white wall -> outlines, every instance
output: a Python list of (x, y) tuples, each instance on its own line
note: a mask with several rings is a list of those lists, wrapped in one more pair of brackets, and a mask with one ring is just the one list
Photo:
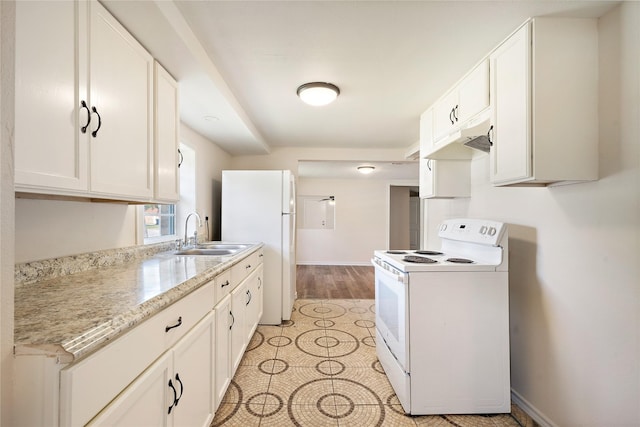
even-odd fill
[[(216, 145), (207, 139), (183, 124), (181, 127), (181, 141), (196, 151), (196, 185), (195, 206), (196, 210), (201, 216), (204, 223), (205, 216), (209, 217), (210, 228), (215, 220), (218, 214), (213, 212), (214, 206), (213, 191), (214, 181), (221, 182), (222, 170), (230, 168), (231, 156)], [(180, 237), (184, 235), (184, 226), (183, 219), (179, 218), (177, 228)], [(204, 227), (198, 230), (199, 234), (207, 232)], [(189, 231), (195, 224), (195, 222), (189, 225)]]
[(389, 208), (388, 210), (389, 188), (388, 182), (377, 180), (365, 180), (353, 179), (349, 180), (329, 179), (298, 179), (298, 195), (304, 196), (329, 195), (335, 196), (335, 229), (298, 229), (296, 256), (297, 265), (369, 265), (373, 250), (387, 247)]
[(555, 426), (640, 426), (640, 110), (640, 3), (627, 2), (600, 19), (600, 180), (596, 182), (550, 188), (497, 188), (490, 185), (488, 179), (488, 155), (472, 160), (472, 186), (470, 199), (449, 201), (429, 200), (427, 204), (428, 246), (437, 246), (435, 227), (444, 217), (463, 216), (494, 218), (510, 223), (510, 291), (512, 388), (542, 421)]

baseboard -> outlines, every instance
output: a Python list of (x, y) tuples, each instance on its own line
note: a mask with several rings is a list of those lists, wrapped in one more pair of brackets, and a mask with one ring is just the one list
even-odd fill
[(365, 262), (359, 261), (350, 262), (336, 261), (311, 261), (301, 262), (297, 261), (296, 265), (322, 266), (325, 265), (329, 266), (333, 265), (338, 266), (372, 266), (370, 261)]
[[(512, 408), (512, 415), (523, 427), (533, 427), (537, 426), (544, 427), (557, 427), (554, 423), (549, 420), (545, 415), (529, 402), (518, 393), (512, 389), (511, 392), (512, 403), (518, 408)], [(521, 409), (522, 413), (516, 410)]]

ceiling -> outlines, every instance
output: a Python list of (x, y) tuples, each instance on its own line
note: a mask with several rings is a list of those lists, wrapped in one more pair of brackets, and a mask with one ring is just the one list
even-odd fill
[[(396, 180), (402, 180), (413, 181), (417, 179), (419, 171), (419, 163), (414, 161), (336, 161), (314, 161), (300, 160), (298, 163), (298, 176), (312, 179), (372, 179), (389, 181)], [(359, 172), (357, 168), (364, 165), (371, 166), (375, 168), (371, 174), (365, 175)]]
[[(530, 16), (557, 15), (584, 17), (599, 17), (617, 3), (609, 1), (313, 1), (188, 1), (179, 0), (135, 1), (105, 0), (104, 4), (180, 82), (182, 119), (187, 125), (208, 138), (232, 155), (268, 153), (271, 147), (408, 148), (419, 139), (419, 115), (491, 50)], [(309, 107), (296, 97), (297, 86), (310, 81), (328, 81), (340, 87), (341, 94), (335, 103), (323, 107)]]

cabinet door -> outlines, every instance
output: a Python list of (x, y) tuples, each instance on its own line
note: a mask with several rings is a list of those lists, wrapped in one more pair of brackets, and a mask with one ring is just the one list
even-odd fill
[(489, 61), (486, 60), (481, 63), (468, 75), (463, 79), (459, 86), (459, 109), (458, 120), (462, 123), (472, 118), (481, 112), (489, 108), (490, 104), (489, 79)]
[(215, 361), (214, 357), (215, 327), (215, 313), (211, 313), (206, 317), (177, 344), (173, 351), (174, 358), (173, 377), (179, 400), (172, 409), (173, 419), (173, 426), (198, 427), (206, 427), (210, 425), (215, 411), (214, 404), (214, 367)]
[(178, 171), (179, 157), (178, 153), (179, 141), (178, 84), (168, 72), (159, 64), (155, 62), (154, 94), (155, 98), (154, 107), (155, 111), (154, 118), (155, 159), (154, 176), (155, 199), (158, 201), (175, 202), (179, 200), (179, 175)]
[(434, 193), (433, 169), (433, 165), (435, 162), (435, 160), (429, 159), (420, 159), (419, 171), (420, 175), (419, 186), (419, 194), (420, 198), (428, 198), (433, 197)]
[(90, 157), (91, 161), (90, 184), (91, 191), (95, 193), (114, 195), (133, 200), (150, 200), (153, 196), (152, 174), (153, 162), (153, 127), (152, 94), (153, 60), (148, 52), (97, 2), (91, 2), (90, 65), (90, 81), (91, 107), (96, 109), (91, 118), (92, 129), (97, 135), (91, 138)]
[(262, 313), (262, 271), (263, 267), (261, 263), (251, 274), (247, 280), (247, 299), (245, 321), (246, 343), (250, 342), (252, 336), (256, 329)]
[(88, 190), (87, 154), (88, 134), (79, 130), (89, 118), (88, 110), (80, 107), (81, 102), (90, 103), (86, 93), (87, 71), (87, 42), (78, 34), (86, 34), (86, 2), (22, 2), (16, 2), (15, 108), (15, 182), (17, 191), (33, 191), (37, 189), (49, 189)]
[(227, 389), (232, 377), (231, 364), (231, 331), (232, 325), (231, 302), (231, 296), (227, 294), (215, 308), (215, 326), (216, 330), (215, 339), (215, 407), (217, 408), (221, 402)]
[(108, 406), (87, 424), (98, 426), (169, 426), (167, 414), (168, 410), (174, 400), (173, 391), (168, 385), (171, 374), (171, 353), (167, 352), (152, 365), (135, 381)]
[(264, 278), (264, 266), (262, 263), (257, 266), (257, 294), (256, 298), (257, 312), (255, 321), (256, 325), (253, 327), (257, 327), (257, 323), (261, 320), (264, 309), (263, 304), (264, 306), (264, 288), (263, 284)]
[(500, 183), (521, 181), (531, 176), (531, 161), (532, 157), (531, 142), (531, 44), (530, 25), (526, 25), (495, 50), (490, 57), (491, 88), (493, 135), (493, 146), (490, 152), (490, 178), (492, 183)]
[(241, 284), (234, 289), (231, 294), (231, 310), (232, 314), (231, 337), (231, 359), (232, 373), (235, 372), (241, 360), (247, 344), (246, 323), (245, 318), (247, 311), (247, 286), (248, 280), (244, 280)]
[(457, 127), (458, 123), (457, 115), (458, 113), (458, 90), (456, 88), (435, 104), (434, 109), (434, 145), (438, 144), (439, 140), (448, 135), (451, 131)]

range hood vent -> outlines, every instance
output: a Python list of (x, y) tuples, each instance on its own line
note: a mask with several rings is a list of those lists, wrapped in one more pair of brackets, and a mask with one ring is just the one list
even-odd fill
[(443, 139), (435, 143), (435, 147), (432, 151), (422, 155), (423, 158), (436, 159), (471, 159), (478, 150), (483, 152), (488, 153), (492, 144), (489, 136), (492, 128), (489, 118), (489, 110), (480, 115), (464, 124), (459, 129)]

